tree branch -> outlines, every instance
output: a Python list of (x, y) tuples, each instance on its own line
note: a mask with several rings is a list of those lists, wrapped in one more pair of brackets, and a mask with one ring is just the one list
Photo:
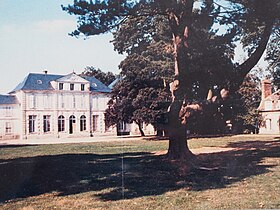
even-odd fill
[(270, 37), (273, 26), (273, 22), (272, 20), (268, 22), (267, 21), (265, 28), (258, 46), (254, 53), (242, 64), (236, 68), (237, 74), (238, 72), (238, 77), (240, 78), (238, 82), (238, 86), (241, 84), (244, 78), (250, 71), (258, 62), (263, 54), (265, 50)]

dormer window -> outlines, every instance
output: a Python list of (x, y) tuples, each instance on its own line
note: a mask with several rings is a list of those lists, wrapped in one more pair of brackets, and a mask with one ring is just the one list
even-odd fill
[(37, 84), (41, 85), (42, 84), (42, 80), (37, 80)]
[(71, 83), (70, 85), (70, 89), (71, 91), (74, 90), (74, 84)]
[(93, 87), (97, 87), (97, 84), (93, 82), (92, 85)]
[(63, 83), (59, 83), (59, 90), (63, 90)]
[(85, 84), (81, 84), (81, 91), (84, 91), (85, 89)]

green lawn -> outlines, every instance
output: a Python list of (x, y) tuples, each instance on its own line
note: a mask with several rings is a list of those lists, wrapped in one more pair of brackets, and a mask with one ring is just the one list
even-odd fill
[(139, 141), (125, 141), (101, 143), (92, 143), (49, 145), (21, 146), (0, 146), (0, 209), (21, 209), (25, 210), (42, 209), (153, 209), (257, 209), (280, 209), (280, 140), (275, 136), (248, 135), (242, 136), (203, 138), (196, 138), (189, 140), (190, 147), (197, 155), (199, 165), (213, 168), (213, 170), (192, 169), (188, 174), (182, 173), (182, 168), (178, 168), (164, 159), (164, 155), (155, 155), (155, 152), (167, 150), (168, 141), (155, 141), (139, 138)]

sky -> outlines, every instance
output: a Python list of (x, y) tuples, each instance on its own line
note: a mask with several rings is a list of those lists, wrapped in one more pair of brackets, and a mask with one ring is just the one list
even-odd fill
[[(0, 80), (0, 94), (5, 94), (11, 91), (30, 73), (42, 73), (45, 69), (50, 74), (60, 74), (65, 75), (73, 72), (80, 73), (84, 70), (86, 66), (93, 66), (100, 69), (105, 72), (110, 71), (115, 73), (119, 73), (118, 64), (124, 59), (125, 55), (119, 55), (113, 49), (113, 44), (109, 41), (113, 39), (111, 34), (107, 34), (98, 36), (94, 36), (87, 39), (71, 37), (67, 34), (76, 29), (76, 17), (68, 14), (61, 9), (61, 5), (73, 4), (73, 0), (0, 0), (0, 69), (1, 73)], [(236, 50), (236, 56), (237, 60), (244, 60), (244, 54), (240, 45)]]
[(66, 5), (71, 4), (74, 0), (0, 0), (0, 69), (1, 73), (0, 80), (0, 94), (5, 94), (12, 90), (30, 73), (42, 73), (45, 69), (50, 74), (60, 74), (65, 75), (73, 72), (80, 73), (84, 70), (86, 66), (92, 66), (99, 68), (103, 71), (110, 71), (115, 73), (119, 73), (118, 64), (124, 59), (124, 55), (119, 55), (113, 49), (113, 44), (109, 41), (113, 39), (111, 34), (107, 34), (99, 36), (94, 36), (87, 39), (71, 37), (67, 34), (76, 29), (76, 17), (68, 14), (61, 9), (61, 5)]

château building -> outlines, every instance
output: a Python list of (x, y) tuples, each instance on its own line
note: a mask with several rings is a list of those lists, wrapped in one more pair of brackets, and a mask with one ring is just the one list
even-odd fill
[(260, 128), (259, 133), (262, 134), (280, 134), (280, 90), (278, 90), (272, 93), (272, 88), (271, 81), (269, 80), (263, 80), (261, 85), (262, 89), (262, 99), (260, 104), (258, 110), (261, 116)]
[(40, 74), (30, 73), (18, 86), (7, 95), (0, 95), (0, 139), (4, 139), (19, 138), (23, 139), (34, 138), (54, 137), (58, 138), (72, 136), (92, 136), (96, 134), (103, 134), (109, 132), (117, 133), (113, 129), (106, 128), (104, 118), (105, 109), (107, 108), (107, 103), (110, 98), (111, 89), (109, 88), (94, 77), (82, 77), (73, 73), (66, 75), (53, 75), (46, 73)]

